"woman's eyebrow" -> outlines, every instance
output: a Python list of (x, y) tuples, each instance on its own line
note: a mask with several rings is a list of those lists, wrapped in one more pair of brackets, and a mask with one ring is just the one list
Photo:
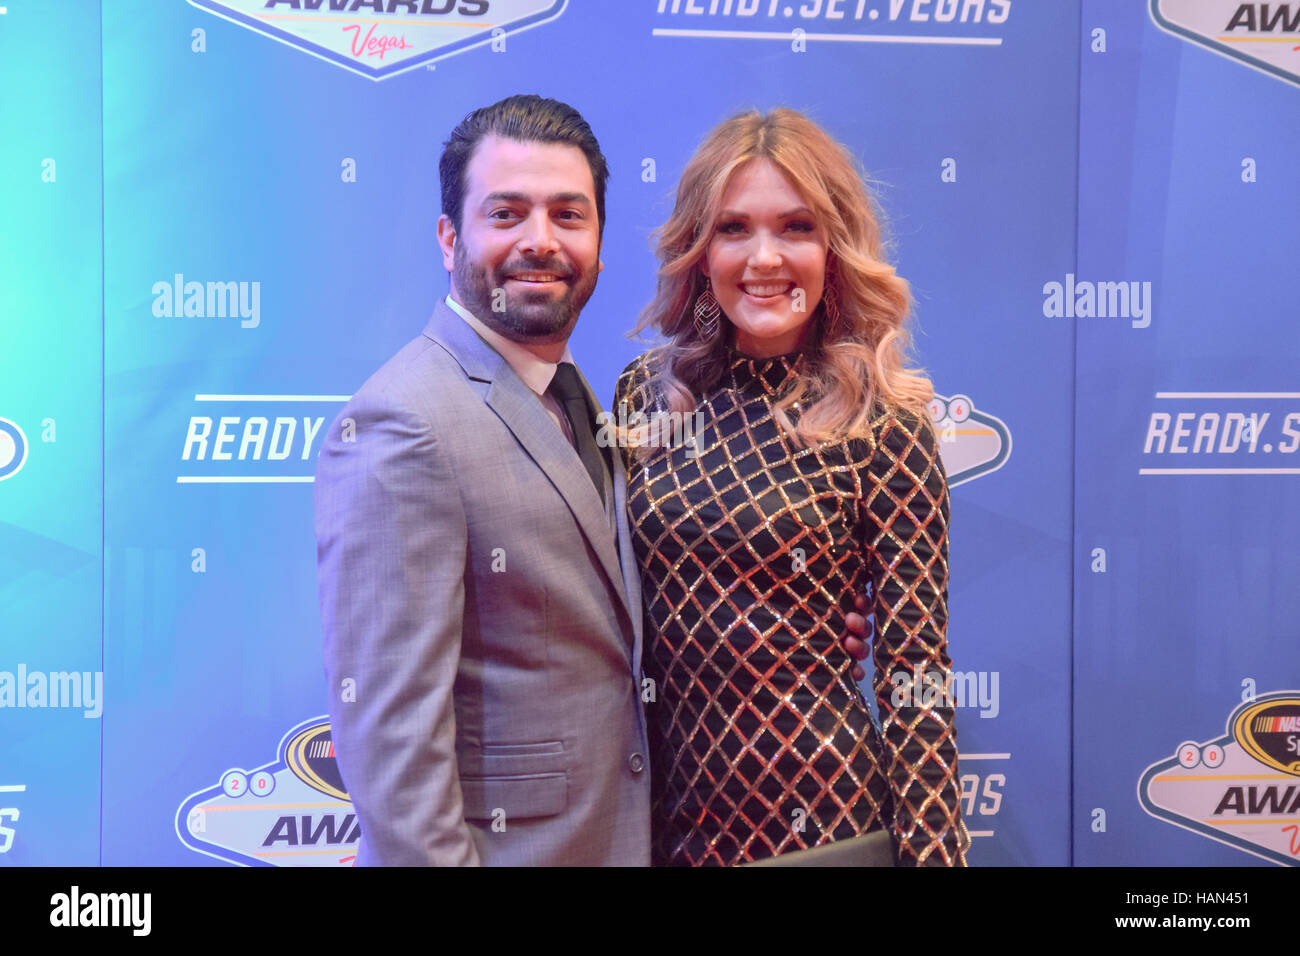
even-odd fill
[[(806, 207), (801, 206), (791, 210), (778, 214), (777, 218), (789, 218), (798, 215), (812, 215), (811, 210)], [(726, 217), (731, 218), (746, 219), (750, 218), (749, 214), (743, 212), (732, 210), (722, 210), (719, 214), (719, 218)]]

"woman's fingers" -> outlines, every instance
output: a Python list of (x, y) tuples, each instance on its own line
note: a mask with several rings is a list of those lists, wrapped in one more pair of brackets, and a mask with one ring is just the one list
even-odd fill
[(869, 650), (870, 624), (864, 615), (868, 614), (870, 610), (869, 602), (865, 594), (861, 593), (855, 596), (855, 605), (859, 613), (849, 612), (845, 618), (845, 626), (850, 633), (846, 634), (844, 640), (845, 649), (854, 660), (851, 674), (856, 681), (865, 679), (866, 673), (860, 662), (868, 656)]

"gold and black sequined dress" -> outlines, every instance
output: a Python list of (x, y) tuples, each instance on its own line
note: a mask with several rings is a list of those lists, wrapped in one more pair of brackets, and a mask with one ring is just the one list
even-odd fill
[[(645, 676), (654, 680), (655, 700), (646, 705), (650, 728), (654, 862), (659, 865), (728, 865), (742, 863), (891, 826), (901, 865), (964, 865), (969, 838), (961, 822), (953, 708), (921, 705), (920, 695), (895, 701), (891, 673), (951, 673), (946, 647), (948, 492), (930, 422), (883, 411), (872, 424), (873, 438), (795, 448), (772, 416), (772, 405), (794, 381), (800, 356), (751, 359), (732, 349), (728, 371), (698, 404), (703, 428), (692, 445), (656, 446), (644, 461), (623, 447), (628, 473), (627, 507), (642, 578), (646, 623)], [(875, 625), (873, 682), (881, 725), (874, 724), (842, 644), (843, 620), (867, 582), (871, 583)], [(624, 369), (613, 403), (615, 417), (664, 407), (650, 396), (646, 355)]]

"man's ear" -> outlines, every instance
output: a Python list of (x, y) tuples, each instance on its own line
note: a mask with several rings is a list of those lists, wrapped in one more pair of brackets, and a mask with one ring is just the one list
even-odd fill
[(443, 254), (444, 266), (449, 273), (454, 272), (454, 249), (457, 236), (455, 227), (448, 215), (444, 214), (439, 217), (437, 224), (437, 240)]

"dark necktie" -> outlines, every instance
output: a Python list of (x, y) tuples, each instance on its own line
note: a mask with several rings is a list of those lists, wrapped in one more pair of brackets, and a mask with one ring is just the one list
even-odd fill
[(548, 390), (562, 405), (571, 424), (580, 457), (597, 491), (603, 506), (607, 479), (606, 467), (601, 452), (596, 443), (593, 431), (594, 420), (575, 366), (569, 362), (560, 362)]

